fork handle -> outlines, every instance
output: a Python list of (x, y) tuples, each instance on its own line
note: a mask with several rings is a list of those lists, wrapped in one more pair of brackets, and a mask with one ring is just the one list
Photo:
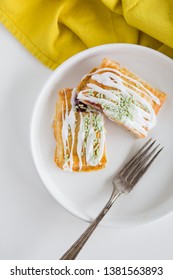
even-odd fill
[(116, 199), (119, 197), (120, 193), (115, 193), (114, 190), (109, 200), (106, 204), (105, 206), (96, 218), (83, 233), (73, 244), (65, 253), (60, 259), (61, 260), (74, 260), (77, 256), (80, 251), (83, 247), (87, 240), (88, 240), (92, 233), (108, 211), (111, 207)]

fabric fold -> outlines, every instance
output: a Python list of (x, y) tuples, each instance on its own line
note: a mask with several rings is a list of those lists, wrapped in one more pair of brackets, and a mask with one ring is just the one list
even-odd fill
[(159, 0), (161, 1), (155, 0), (122, 0), (124, 17), (128, 24), (140, 30), (171, 48), (173, 48), (173, 0)]
[(28, 1), (12, 0), (0, 0), (0, 20), (6, 27), (23, 45), (31, 53), (44, 64), (49, 68), (54, 69), (71, 56), (81, 51), (94, 46), (111, 43), (128, 43), (144, 45), (160, 51), (173, 58), (173, 4), (172, 0), (160, 0), (158, 5), (158, 0), (81, 0), (60, 0), (56, 1), (42, 0), (32, 0)]

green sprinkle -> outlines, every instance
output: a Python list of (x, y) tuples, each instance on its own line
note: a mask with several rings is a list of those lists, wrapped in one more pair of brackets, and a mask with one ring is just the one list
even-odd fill
[(95, 132), (98, 132), (103, 130), (103, 121), (101, 116), (99, 115), (101, 114), (96, 114), (92, 116), (92, 124), (94, 128)]
[(106, 111), (107, 111), (111, 112), (114, 116), (114, 118), (118, 120), (123, 122), (128, 118), (132, 120), (133, 120), (133, 115), (132, 117), (131, 111), (133, 111), (134, 102), (134, 98), (132, 97), (124, 97), (122, 94), (118, 97), (120, 97), (119, 102), (115, 103), (115, 105), (112, 105), (104, 103), (102, 104), (102, 108)]
[(150, 113), (150, 112), (149, 108), (145, 105), (142, 106), (145, 111), (149, 113)]
[(87, 94), (92, 95), (94, 94), (93, 91), (94, 90), (89, 90), (87, 93)]
[(90, 117), (88, 116), (84, 116), (84, 125), (85, 139), (88, 137), (90, 126)]
[(69, 157), (70, 156), (66, 154), (64, 157), (65, 164), (66, 163), (68, 163), (70, 159)]

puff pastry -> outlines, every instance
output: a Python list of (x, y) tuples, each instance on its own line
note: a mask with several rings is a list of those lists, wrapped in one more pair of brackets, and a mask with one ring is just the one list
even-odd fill
[(158, 113), (166, 98), (166, 94), (157, 89), (154, 88), (148, 83), (124, 67), (121, 67), (120, 64), (109, 59), (105, 58), (99, 67), (95, 68), (82, 79), (78, 87), (78, 100), (82, 101), (83, 103), (88, 104), (98, 109), (111, 120), (126, 128), (138, 137), (146, 137), (148, 132), (156, 123), (156, 116)]
[(66, 171), (87, 171), (98, 170), (104, 168), (106, 163), (105, 142), (105, 138), (104, 121), (103, 117), (101, 113), (87, 110), (86, 106), (81, 104), (76, 103), (76, 89), (71, 89), (67, 88), (59, 91), (58, 96), (58, 100), (56, 104), (56, 112), (54, 118), (53, 125), (54, 133), (56, 141), (56, 148), (54, 158), (55, 163), (62, 169)]

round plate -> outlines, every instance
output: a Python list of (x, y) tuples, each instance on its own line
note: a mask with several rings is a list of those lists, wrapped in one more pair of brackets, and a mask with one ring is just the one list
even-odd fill
[(119, 62), (149, 82), (155, 87), (168, 94), (168, 99), (159, 113), (157, 123), (148, 136), (157, 139), (165, 148), (130, 194), (119, 197), (102, 222), (103, 225), (115, 226), (119, 225), (124, 226), (155, 220), (169, 213), (173, 208), (173, 188), (172, 184), (173, 178), (173, 144), (172, 146), (173, 136), (172, 124), (173, 116), (173, 80), (172, 76), (173, 70), (173, 60), (158, 52), (145, 47), (128, 44), (109, 44), (89, 49), (78, 54), (69, 59), (55, 70), (45, 84), (40, 94), (34, 111), (31, 128), (31, 142), (33, 158), (38, 172), (45, 186), (55, 199), (64, 207), (72, 213), (83, 220), (90, 221), (95, 217), (107, 201), (112, 191), (112, 178), (116, 172), (127, 160), (146, 140), (144, 139), (138, 139), (109, 120), (105, 120), (106, 132), (107, 130), (106, 142), (108, 163), (104, 170), (87, 173), (67, 173), (58, 168), (54, 163), (54, 159), (55, 141), (51, 125), (55, 110), (55, 105), (57, 98), (57, 91), (64, 87), (75, 87), (84, 75), (94, 67), (99, 65), (104, 57), (106, 57)]

